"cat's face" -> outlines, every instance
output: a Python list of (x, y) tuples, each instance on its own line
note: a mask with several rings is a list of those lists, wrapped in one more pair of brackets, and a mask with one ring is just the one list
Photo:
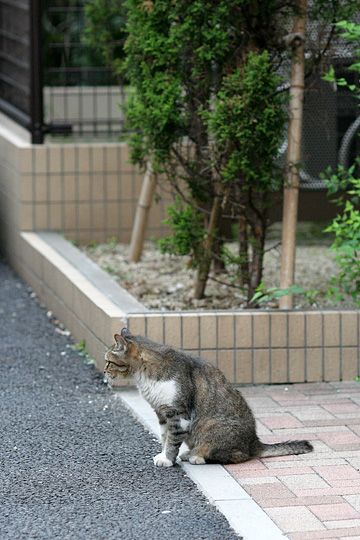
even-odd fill
[(110, 383), (115, 379), (121, 377), (127, 377), (132, 375), (139, 369), (140, 361), (137, 348), (133, 342), (129, 340), (126, 333), (126, 329), (123, 328), (122, 335), (114, 334), (115, 344), (106, 352), (105, 357), (106, 364), (104, 370), (106, 377)]
[(125, 353), (119, 349), (117, 344), (114, 345), (106, 352), (105, 357), (106, 363), (104, 371), (105, 374), (108, 379), (114, 379), (120, 376), (125, 377), (129, 374), (130, 366), (125, 357)]

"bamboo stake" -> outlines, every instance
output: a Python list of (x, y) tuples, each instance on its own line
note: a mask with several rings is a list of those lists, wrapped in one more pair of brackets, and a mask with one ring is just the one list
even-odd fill
[(140, 259), (142, 254), (148, 218), (157, 182), (157, 176), (153, 173), (150, 162), (148, 164), (144, 177), (136, 211), (131, 238), (129, 260), (132, 262), (138, 262)]
[[(294, 284), (296, 245), (296, 233), (299, 189), (300, 181), (299, 169), (301, 153), (303, 106), (304, 86), (304, 44), (306, 21), (307, 0), (297, 0), (298, 11), (294, 21), (293, 33), (289, 36), (292, 49), (292, 58), (290, 92), (288, 136), (287, 167), (287, 176), (285, 181), (283, 207), (282, 242), (282, 250), (280, 280), (280, 289), (287, 289)], [(293, 305), (293, 295), (287, 295), (280, 298), (279, 307), (283, 309), (291, 309)]]

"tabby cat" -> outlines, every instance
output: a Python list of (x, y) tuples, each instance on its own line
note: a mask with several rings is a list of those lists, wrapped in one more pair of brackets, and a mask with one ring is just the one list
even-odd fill
[(170, 347), (156, 343), (144, 337), (133, 335), (124, 327), (120, 335), (115, 333), (115, 343), (105, 354), (106, 365), (104, 371), (109, 382), (118, 377), (133, 377), (140, 392), (156, 412), (160, 425), (163, 451), (154, 457), (155, 466), (171, 467), (175, 463), (182, 443), (186, 444), (187, 450), (178, 457), (183, 460), (188, 460), (191, 464), (218, 463), (239, 463), (257, 457), (269, 457), (312, 452), (312, 445), (305, 440), (271, 444), (262, 443), (257, 436), (254, 415), (241, 393), (230, 384), (220, 370), (202, 360)]

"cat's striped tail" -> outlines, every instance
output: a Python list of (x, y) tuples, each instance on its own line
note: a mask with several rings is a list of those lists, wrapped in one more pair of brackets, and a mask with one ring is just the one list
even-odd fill
[(288, 441), (280, 443), (271, 444), (267, 444), (260, 442), (257, 455), (259, 457), (273, 457), (289, 455), (293, 455), (309, 453), (313, 450), (313, 447), (309, 441), (303, 440), (297, 440), (293, 441)]

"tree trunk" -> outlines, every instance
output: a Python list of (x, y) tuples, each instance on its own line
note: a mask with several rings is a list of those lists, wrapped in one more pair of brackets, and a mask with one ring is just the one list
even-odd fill
[(144, 242), (149, 211), (150, 210), (157, 182), (157, 177), (153, 172), (150, 163), (148, 163), (142, 186), (141, 192), (140, 194), (133, 226), (131, 238), (129, 260), (132, 262), (137, 262), (140, 260), (143, 249)]
[(239, 220), (239, 253), (240, 261), (239, 266), (240, 272), (239, 285), (244, 288), (248, 289), (249, 285), (249, 245), (248, 241), (247, 220), (245, 214), (241, 213)]
[[(213, 253), (214, 253), (213, 264), (213, 270), (215, 274), (219, 274), (223, 273), (226, 269), (224, 261), (222, 257), (222, 251), (224, 243), (224, 240), (222, 236), (221, 237), (217, 237), (214, 242)], [(220, 231), (221, 229), (221, 222), (219, 225)]]
[(251, 301), (256, 291), (262, 280), (265, 239), (265, 226), (266, 220), (255, 217), (252, 225), (252, 234), (253, 238), (252, 255), (250, 267), (250, 277), (248, 289), (248, 307), (254, 307), (254, 305)]
[[(299, 168), (301, 156), (302, 127), (304, 84), (304, 46), (306, 19), (307, 0), (297, 0), (298, 12), (294, 21), (293, 33), (291, 34), (292, 60), (290, 90), (288, 140), (287, 163), (287, 175), (285, 180), (283, 208), (282, 243), (282, 251), (280, 281), (280, 289), (287, 289), (294, 284), (296, 246), (296, 231), (299, 187), (300, 181)], [(280, 298), (279, 307), (283, 309), (291, 309), (293, 304), (292, 295), (287, 295)]]
[(214, 198), (209, 220), (207, 234), (204, 243), (204, 250), (202, 259), (198, 268), (195, 285), (194, 298), (199, 299), (203, 298), (213, 256), (213, 249), (216, 238), (216, 231), (218, 228), (221, 216), (221, 212), (222, 194), (216, 194)]

